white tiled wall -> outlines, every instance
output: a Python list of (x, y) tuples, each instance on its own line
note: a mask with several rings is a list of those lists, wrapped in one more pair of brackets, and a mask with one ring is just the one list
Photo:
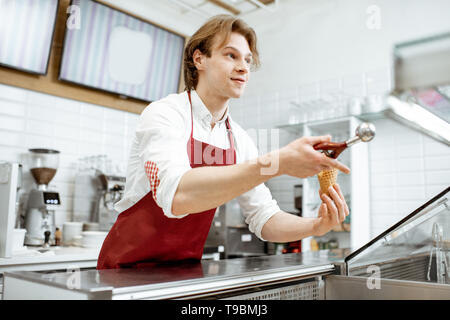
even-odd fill
[(376, 235), (404, 217), (450, 185), (450, 148), (442, 143), (435, 141), (427, 136), (401, 125), (389, 119), (374, 121), (377, 129), (377, 137), (369, 144), (370, 160), (371, 190), (371, 214), (372, 236)]
[[(376, 1), (353, 0), (339, 1), (281, 1), (275, 14), (262, 10), (245, 16), (246, 22), (256, 29), (261, 60), (261, 68), (251, 75), (243, 102), (232, 106), (246, 111), (230, 111), (246, 129), (254, 126), (268, 128), (287, 122), (290, 102), (297, 97), (299, 101), (320, 97), (324, 92), (321, 88), (331, 91), (336, 88), (349, 96), (368, 96), (389, 91), (392, 86), (387, 70), (391, 70), (393, 45), (401, 42), (446, 32), (450, 26), (450, 20), (444, 17), (450, 8), (450, 2), (445, 0), (422, 1), (418, 0)], [(372, 237), (407, 214), (410, 210), (450, 184), (449, 148), (411, 130), (386, 120), (376, 121), (377, 135), (370, 148), (371, 188), (372, 192), (371, 211), (371, 232)], [(281, 178), (267, 183), (276, 199), (283, 204), (286, 199), (294, 199), (290, 179)], [(380, 14), (380, 25), (378, 29), (368, 28), (367, 22), (370, 17), (368, 6), (377, 6)], [(286, 210), (293, 206), (286, 203)], [(278, 97), (272, 103), (270, 97)], [(386, 157), (381, 162), (377, 157)], [(280, 144), (288, 143), (288, 138)]]
[[(10, 86), (0, 85), (0, 160), (15, 161), (21, 162), (26, 166), (26, 156), (28, 148), (52, 148), (60, 151), (60, 163), (56, 176), (50, 184), (60, 192), (62, 205), (56, 214), (56, 224), (61, 226), (64, 221), (71, 219), (71, 215), (73, 203), (74, 178), (76, 173), (78, 159), (85, 156), (105, 154), (114, 162), (116, 173), (125, 172), (127, 161), (135, 126), (139, 115), (100, 106), (62, 98)], [(33, 179), (28, 171), (24, 169), (24, 188), (28, 190), (33, 183)]]
[[(371, 205), (371, 236), (373, 237), (400, 220), (450, 185), (450, 148), (418, 132), (389, 119), (374, 120), (377, 132), (376, 137), (369, 145)], [(246, 130), (257, 128), (275, 128), (279, 125), (287, 124), (291, 110), (291, 101), (301, 101), (306, 99), (301, 88), (317, 86), (317, 95), (311, 98), (318, 99), (322, 98), (328, 93), (321, 89), (324, 81), (296, 87), (253, 93), (231, 103), (231, 116)], [(339, 91), (346, 93), (345, 99), (349, 100), (353, 97), (358, 97), (364, 101), (368, 97), (382, 96), (388, 93), (392, 85), (390, 81), (390, 67), (359, 74), (345, 75), (334, 80), (340, 84)], [(278, 202), (282, 210), (295, 213), (294, 202), (294, 185), (302, 183), (301, 179), (283, 176), (265, 182)], [(299, 136), (280, 128), (280, 148)], [(316, 106), (312, 105), (296, 112), (312, 112)], [(328, 115), (331, 109), (327, 109)]]

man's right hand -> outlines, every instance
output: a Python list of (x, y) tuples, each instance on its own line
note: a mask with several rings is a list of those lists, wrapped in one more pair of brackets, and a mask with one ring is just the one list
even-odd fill
[(327, 135), (325, 136), (321, 136), (303, 137), (295, 140), (279, 150), (279, 173), (300, 178), (310, 177), (315, 175), (323, 170), (329, 170), (335, 167), (346, 174), (350, 173), (350, 169), (339, 161), (328, 157), (324, 154), (314, 149), (313, 146), (322, 142), (331, 142), (331, 135)]

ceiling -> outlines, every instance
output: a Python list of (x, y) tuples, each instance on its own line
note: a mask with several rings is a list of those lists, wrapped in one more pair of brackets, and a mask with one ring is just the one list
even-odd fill
[(275, 12), (281, 11), (281, 0), (178, 0), (94, 0), (96, 1), (131, 14), (151, 22), (187, 37), (193, 34), (199, 28), (210, 18), (219, 14), (230, 14), (247, 19), (255, 15), (249, 14), (254, 12), (257, 16), (262, 15), (261, 21), (264, 21), (264, 27), (268, 24), (266, 14), (270, 15)]
[(277, 9), (278, 4), (278, 0), (169, 0), (180, 8), (180, 13), (194, 13), (202, 16), (208, 18), (218, 14), (231, 14), (237, 16), (241, 16), (257, 10), (265, 10), (273, 12)]

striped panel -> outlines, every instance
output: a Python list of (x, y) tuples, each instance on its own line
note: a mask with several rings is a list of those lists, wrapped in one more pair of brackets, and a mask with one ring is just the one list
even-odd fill
[[(74, 0), (72, 4), (79, 7), (80, 28), (66, 28), (66, 33), (60, 73), (60, 79), (147, 101), (154, 101), (178, 91), (178, 85), (184, 46), (184, 38), (101, 4), (88, 0)], [(113, 79), (109, 65), (110, 53), (109, 48), (113, 32), (118, 26), (134, 32), (145, 33), (151, 40), (151, 46), (145, 78), (141, 83), (131, 83)], [(130, 56), (136, 48), (123, 48), (123, 50), (130, 50)]]
[(56, 17), (58, 0), (0, 0), (0, 64), (11, 67), (40, 74), (45, 74), (47, 70), (48, 60), (51, 46), (54, 24)]

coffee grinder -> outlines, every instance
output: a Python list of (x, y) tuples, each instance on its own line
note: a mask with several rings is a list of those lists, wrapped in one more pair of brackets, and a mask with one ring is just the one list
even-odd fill
[(48, 190), (48, 185), (55, 175), (59, 164), (59, 151), (48, 149), (29, 149), (30, 155), (29, 167), (32, 175), (38, 187), (31, 190), (29, 195), (26, 212), (25, 221), (25, 227), (27, 231), (24, 244), (34, 246), (47, 246), (55, 244), (55, 210), (60, 204), (60, 200), (59, 193), (52, 190)]

